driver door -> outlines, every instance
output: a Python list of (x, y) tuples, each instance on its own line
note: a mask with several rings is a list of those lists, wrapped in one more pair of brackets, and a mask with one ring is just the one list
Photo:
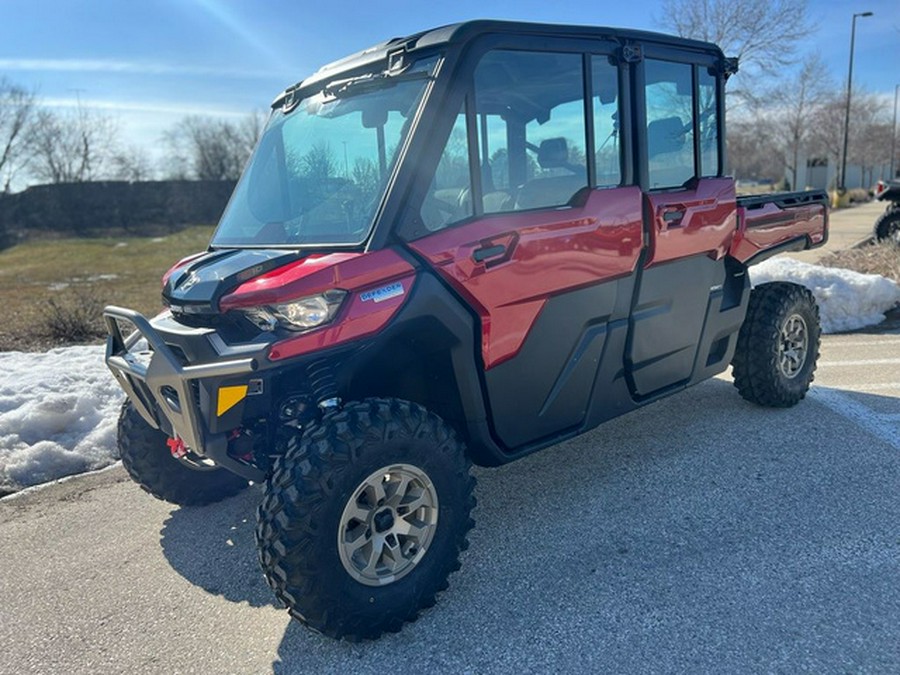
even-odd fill
[[(586, 57), (580, 53), (497, 50), (487, 52), (474, 71), (474, 86), (451, 131), (418, 219), (418, 237), (410, 244), (476, 313), (480, 320), (480, 350), (493, 430), (507, 449), (519, 448), (579, 427), (584, 423), (602, 362), (614, 361), (620, 372), (635, 268), (642, 245), (641, 192), (638, 186), (621, 186), (621, 147), (617, 126), (618, 69), (604, 56)], [(592, 92), (586, 106), (585, 91)]]

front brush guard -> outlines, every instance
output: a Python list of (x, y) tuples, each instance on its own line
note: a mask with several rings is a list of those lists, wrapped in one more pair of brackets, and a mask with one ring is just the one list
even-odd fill
[[(241, 375), (257, 370), (258, 364), (255, 358), (241, 358), (215, 363), (195, 365), (182, 365), (173, 352), (147, 319), (137, 311), (108, 305), (103, 313), (108, 333), (105, 361), (113, 375), (143, 419), (154, 428), (163, 428), (157, 414), (163, 415), (170, 429), (162, 430), (181, 439), (188, 448), (251, 480), (259, 480), (262, 474), (258, 469), (231, 458), (227, 453), (227, 439), (221, 434), (213, 436), (204, 433), (204, 427), (192, 389), (192, 381), (205, 378)], [(120, 319), (134, 326), (135, 332), (125, 337), (119, 324)], [(142, 337), (147, 341), (148, 350), (133, 350)], [(198, 329), (198, 333), (211, 332), (205, 329)]]

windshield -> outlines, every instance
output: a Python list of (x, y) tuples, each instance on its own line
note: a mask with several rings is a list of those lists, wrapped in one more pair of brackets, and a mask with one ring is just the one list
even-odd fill
[(289, 113), (275, 110), (211, 240), (213, 246), (355, 245), (366, 240), (400, 147), (404, 143), (411, 122), (420, 103), (436, 58), (431, 58), (396, 76), (378, 74), (343, 80), (287, 106)]

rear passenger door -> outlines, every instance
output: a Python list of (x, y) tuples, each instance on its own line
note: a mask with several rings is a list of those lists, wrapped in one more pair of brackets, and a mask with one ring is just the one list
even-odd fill
[(506, 448), (519, 448), (583, 425), (602, 363), (612, 362), (614, 372), (621, 372), (633, 289), (632, 276), (642, 247), (641, 192), (623, 173), (625, 154), (621, 129), (620, 69), (601, 48), (573, 50), (571, 42), (561, 43), (557, 51), (550, 40), (540, 51), (498, 46), (483, 53), (475, 66), (421, 208), (407, 234), (412, 246), (479, 315), (484, 376), (495, 433)]
[[(648, 397), (672, 387), (687, 384), (698, 370), (721, 365), (716, 361), (726, 357), (730, 328), (721, 328), (717, 316), (707, 323), (716, 294), (722, 293), (726, 273), (723, 259), (736, 227), (736, 203), (732, 179), (722, 178), (721, 125), (722, 113), (721, 82), (714, 56), (661, 51), (645, 53), (636, 77), (640, 180), (645, 197), (645, 226), (648, 249), (639, 279), (627, 360), (632, 390), (637, 398)], [(707, 331), (721, 331), (721, 335), (708, 335)]]

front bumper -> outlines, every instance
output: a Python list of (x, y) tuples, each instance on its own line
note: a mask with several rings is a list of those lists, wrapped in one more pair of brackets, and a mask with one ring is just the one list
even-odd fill
[[(141, 416), (153, 427), (180, 438), (192, 451), (252, 480), (259, 480), (262, 474), (259, 470), (228, 456), (228, 439), (226, 433), (209, 433), (193, 385), (199, 380), (247, 375), (257, 370), (266, 345), (247, 345), (241, 350), (222, 348), (226, 360), (192, 365), (184, 365), (159, 331), (139, 312), (110, 305), (104, 309), (104, 317), (108, 333), (106, 355), (106, 364)], [(202, 328), (183, 328), (181, 338), (208, 341), (214, 330)], [(126, 337), (122, 332), (120, 321), (134, 326), (135, 331)], [(146, 340), (146, 349), (139, 345), (142, 339)], [(234, 354), (244, 351), (246, 356)]]

